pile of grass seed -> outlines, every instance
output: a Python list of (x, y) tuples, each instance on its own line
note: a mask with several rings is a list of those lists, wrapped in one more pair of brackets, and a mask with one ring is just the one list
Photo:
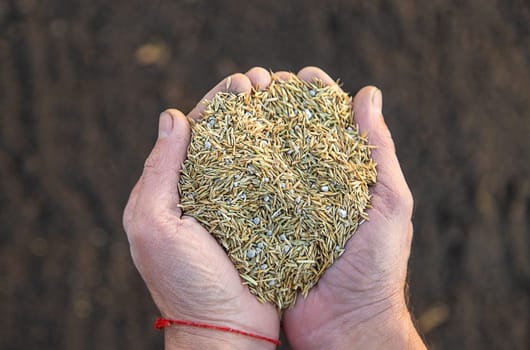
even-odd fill
[(274, 79), (266, 91), (253, 91), (249, 94), (218, 93), (209, 103), (200, 121), (192, 122), (192, 139), (182, 171), (180, 183), (181, 206), (185, 214), (195, 217), (217, 240), (224, 248), (250, 290), (262, 302), (272, 302), (281, 310), (294, 305), (298, 292), (305, 296), (331, 264), (343, 253), (346, 242), (354, 233), (360, 223), (367, 218), (365, 211), (370, 205), (369, 186), (376, 182), (376, 166), (371, 157), (371, 148), (352, 120), (351, 97), (338, 89), (318, 83), (311, 84), (294, 78), (286, 82)]

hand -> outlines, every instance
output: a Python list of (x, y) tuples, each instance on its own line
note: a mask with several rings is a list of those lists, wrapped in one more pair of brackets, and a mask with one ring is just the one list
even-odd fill
[[(373, 208), (368, 211), (369, 221), (360, 225), (357, 231), (347, 244), (344, 254), (327, 270), (318, 283), (309, 293), (306, 299), (299, 297), (293, 309), (286, 311), (284, 315), (283, 326), (290, 343), (294, 349), (370, 349), (425, 348), (413, 326), (407, 309), (404, 290), (412, 236), (411, 216), (413, 205), (412, 197), (399, 165), (391, 136), (382, 116), (382, 93), (374, 87), (365, 87), (358, 92), (353, 103), (355, 121), (359, 126), (361, 134), (367, 132), (370, 145), (376, 146), (371, 155), (378, 165), (377, 184), (371, 188)], [(329, 76), (319, 69), (308, 67), (297, 73), (300, 78), (307, 81), (318, 79), (327, 84), (337, 86)]]
[[(184, 115), (179, 110), (168, 110), (160, 115), (158, 139), (145, 164), (143, 172), (132, 192), (124, 212), (123, 222), (130, 244), (133, 259), (163, 317), (188, 320), (230, 327), (277, 339), (279, 331), (279, 316), (273, 305), (260, 303), (241, 282), (239, 274), (220, 245), (195, 219), (182, 214), (178, 206), (179, 200), (178, 184), (181, 166), (186, 157), (187, 148), (190, 141), (190, 126)], [(179, 326), (166, 328), (166, 348), (216, 349), (221, 348), (274, 348), (272, 344), (239, 335), (209, 330)], [(206, 95), (204, 99), (211, 99), (218, 91), (249, 92), (252, 86), (267, 86), (270, 81), (270, 73), (257, 67), (246, 74), (236, 74), (224, 80)], [(202, 102), (188, 115), (195, 119), (200, 116), (204, 107)]]

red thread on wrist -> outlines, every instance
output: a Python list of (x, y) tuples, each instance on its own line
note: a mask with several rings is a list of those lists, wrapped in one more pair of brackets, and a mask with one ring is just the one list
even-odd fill
[(213, 330), (225, 332), (233, 333), (272, 343), (277, 346), (278, 346), (282, 343), (278, 340), (264, 336), (236, 329), (229, 327), (212, 325), (208, 324), (200, 323), (192, 321), (157, 318), (154, 324), (154, 329), (160, 330), (168, 326), (173, 325), (180, 325), (193, 327)]

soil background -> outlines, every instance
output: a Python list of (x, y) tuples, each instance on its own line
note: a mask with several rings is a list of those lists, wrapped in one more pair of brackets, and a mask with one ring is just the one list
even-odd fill
[(345, 90), (353, 93), (366, 84), (378, 85), (384, 93), (384, 113), (396, 143), (398, 155), (415, 199), (415, 234), (410, 265), (410, 301), (419, 329), (432, 349), (529, 349), (530, 243), (530, 4), (527, 0), (413, 1), (244, 1), (0, 0), (0, 316), (0, 349), (162, 349), (162, 334), (151, 329), (157, 311), (132, 263), (121, 223), (121, 212), (156, 137), (158, 113), (170, 106), (188, 112), (213, 85), (229, 74), (259, 65), (275, 70), (298, 70), (307, 65), (317, 65), (342, 81)]

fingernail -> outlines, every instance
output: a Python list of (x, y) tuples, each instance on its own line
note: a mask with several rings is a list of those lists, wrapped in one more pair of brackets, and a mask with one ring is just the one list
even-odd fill
[(380, 113), (382, 113), (382, 95), (380, 90), (376, 88), (372, 93), (372, 106)]
[(159, 138), (165, 137), (169, 136), (173, 128), (173, 121), (172, 117), (169, 113), (165, 112), (164, 112), (160, 115), (159, 122)]

